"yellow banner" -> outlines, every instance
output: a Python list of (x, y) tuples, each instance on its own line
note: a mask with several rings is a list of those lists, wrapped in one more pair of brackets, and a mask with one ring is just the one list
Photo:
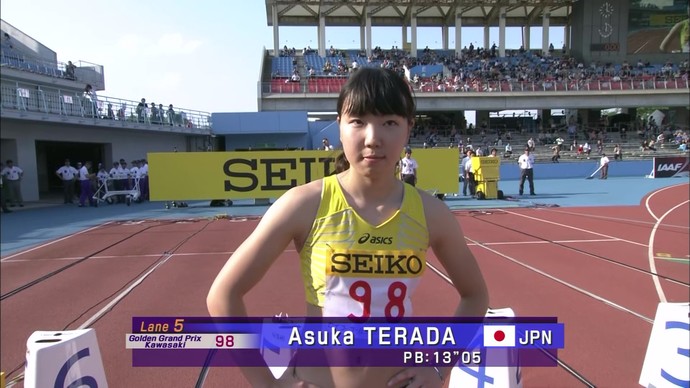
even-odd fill
[[(155, 201), (225, 199), (277, 198), (292, 187), (316, 180), (330, 174), (334, 169), (334, 160), (340, 151), (249, 151), (245, 152), (148, 153), (150, 198)], [(415, 149), (412, 156), (419, 163), (417, 187), (424, 190), (442, 193), (458, 193), (458, 173), (459, 155), (457, 149)]]

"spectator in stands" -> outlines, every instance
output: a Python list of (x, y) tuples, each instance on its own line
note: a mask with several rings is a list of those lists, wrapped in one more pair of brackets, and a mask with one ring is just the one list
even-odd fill
[(170, 127), (174, 125), (176, 121), (176, 117), (174, 107), (173, 109), (173, 104), (169, 104), (169, 106), (167, 112), (168, 119)]
[(328, 151), (332, 151), (334, 148), (330, 143), (328, 139), (327, 138), (323, 138), (322, 141), (322, 149)]
[(585, 142), (585, 143), (582, 147), (582, 152), (585, 156), (586, 154), (587, 159), (590, 159), (591, 149), (591, 145), (590, 147), (589, 142)]
[(297, 70), (295, 69), (293, 72), (293, 73), (289, 79), (285, 81), (287, 82), (285, 83), (292, 82), (299, 83), (301, 79), (299, 74)]
[(553, 151), (553, 154), (551, 159), (552, 161), (552, 163), (559, 163), (560, 155), (560, 147), (559, 145), (555, 145), (551, 147)]
[(115, 120), (115, 115), (113, 109), (112, 103), (108, 103), (107, 108), (107, 118), (111, 120)]
[(504, 158), (510, 158), (512, 155), (512, 145), (511, 147), (510, 143), (507, 143), (505, 147)]
[(160, 117), (159, 109), (156, 105), (155, 102), (151, 102), (151, 122), (155, 124), (159, 124), (161, 122)]
[(4, 36), (4, 44), (5, 44), (11, 49), (13, 49), (13, 46), (11, 42), (11, 38), (9, 34), (8, 33), (4, 33), (3, 38)]
[(117, 113), (118, 120), (122, 121), (126, 120), (126, 107), (127, 107), (125, 103), (124, 102), (118, 110), (118, 115)]
[(622, 150), (620, 145), (619, 144), (615, 144), (613, 152), (614, 152), (614, 160), (623, 160)]
[(85, 104), (85, 108), (89, 113), (93, 117), (100, 117), (100, 113), (99, 104), (96, 92), (90, 84), (86, 84), (84, 91)]
[(656, 151), (655, 143), (656, 145), (656, 143), (654, 139), (650, 139), (647, 144), (647, 150)]
[(75, 72), (76, 68), (76, 66), (70, 61), (68, 61), (68, 63), (65, 67), (65, 78), (72, 80), (76, 80)]
[(138, 104), (136, 108), (137, 118), (138, 116), (138, 122), (143, 123), (145, 120), (146, 111), (148, 108), (145, 98), (142, 98), (140, 102)]

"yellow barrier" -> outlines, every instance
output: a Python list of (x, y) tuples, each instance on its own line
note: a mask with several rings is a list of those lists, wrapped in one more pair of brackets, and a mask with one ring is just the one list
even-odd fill
[(4, 372), (0, 372), (0, 388), (4, 388), (6, 387), (5, 374)]
[[(291, 188), (329, 175), (334, 170), (334, 160), (340, 151), (249, 151), (245, 152), (148, 153), (150, 198), (156, 201), (189, 200), (277, 198)], [(456, 193), (458, 189), (457, 177), (458, 153), (457, 149), (415, 149), (413, 155), (419, 164), (417, 185), (420, 189), (442, 193)]]
[(500, 158), (496, 157), (474, 157), (472, 160), (472, 167), (474, 171), (474, 177), (477, 184), (476, 187), (477, 197), (480, 199), (503, 199), (503, 195), (502, 191), (498, 190), (498, 183), (500, 172)]

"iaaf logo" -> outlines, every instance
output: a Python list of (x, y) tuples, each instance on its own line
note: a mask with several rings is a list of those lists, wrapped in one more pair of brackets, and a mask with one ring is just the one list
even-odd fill
[(372, 244), (376, 244), (391, 245), (393, 241), (393, 238), (391, 237), (373, 236), (368, 233), (364, 233), (358, 240), (358, 244), (363, 244), (367, 242), (367, 241)]
[(680, 169), (683, 165), (683, 163), (668, 163), (664, 164), (660, 164), (657, 168), (657, 171), (676, 171)]

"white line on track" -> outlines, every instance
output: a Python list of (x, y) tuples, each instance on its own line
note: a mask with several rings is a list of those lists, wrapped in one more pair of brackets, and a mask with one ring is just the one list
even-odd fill
[[(151, 257), (160, 257), (166, 254), (164, 253), (157, 253), (153, 254), (120, 255), (98, 255), (90, 257), (90, 259), (133, 259)], [(29, 262), (50, 261), (71, 261), (83, 259), (84, 255), (79, 257), (63, 257), (57, 258), (35, 259), (22, 259), (8, 260), (3, 263)], [(176, 256), (192, 256), (215, 255), (227, 255), (228, 257), (234, 253), (234, 251), (220, 251), (216, 252), (199, 252), (175, 253)], [(283, 250), (283, 252), (297, 252), (293, 249)]]
[(653, 192), (653, 193), (648, 196), (645, 202), (645, 206), (649, 214), (657, 221), (659, 220), (651, 209), (650, 204), (650, 202), (651, 198), (660, 193), (668, 189), (674, 188), (678, 186), (684, 185), (687, 183), (683, 183), (683, 184), (674, 185), (665, 187)]
[[(143, 282), (148, 276), (174, 256), (176, 254), (167, 254), (167, 256), (148, 271), (135, 280), (133, 283), (114, 298), (105, 306), (80, 325), (76, 330), (81, 330), (89, 327), (90, 326), (104, 315), (131, 292), (135, 288)], [(22, 372), (7, 383), (7, 388), (13, 387), (19, 381), (23, 380), (23, 372)]]
[[(491, 246), (498, 245), (516, 245), (539, 244), (547, 244), (558, 243), (562, 244), (569, 243), (586, 243), (609, 242), (616, 242), (621, 240), (617, 238), (611, 239), (602, 239), (580, 240), (557, 240), (553, 241), (539, 240), (533, 241), (499, 242), (483, 243), (483, 245)], [(471, 243), (467, 245), (475, 245)]]
[(114, 306), (118, 303), (125, 297), (135, 288), (139, 285), (152, 273), (158, 268), (167, 262), (171, 258), (176, 254), (169, 254), (148, 271), (135, 280), (132, 284), (115, 297), (110, 302), (81, 325), (76, 330), (81, 330), (87, 328), (92, 324), (99, 319), (104, 315)]
[[(573, 212), (561, 210), (555, 210), (552, 208), (540, 208), (539, 211), (545, 211), (562, 214), (574, 215), (583, 217), (600, 219), (608, 221), (612, 221), (623, 222), (634, 224), (639, 224), (642, 226), (653, 226), (655, 222), (637, 220), (615, 217), (597, 215), (577, 212)], [(686, 225), (681, 225), (665, 224), (664, 228), (674, 229), (690, 230), (690, 226)]]
[(34, 247), (14, 254), (6, 257), (0, 260), (0, 262), (3, 262), (35, 250), (40, 249), (53, 244), (81, 234), (97, 229), (112, 223), (111, 221), (110, 221), (103, 224), (99, 225), (77, 232), (73, 233), (69, 235)]
[(565, 286), (590, 297), (596, 300), (600, 301), (609, 306), (635, 316), (653, 325), (653, 320), (641, 314), (620, 305), (603, 297), (576, 286), (563, 280), (527, 264), (522, 262), (515, 258), (502, 253), (483, 244), (466, 237), (465, 238), (469, 241), (484, 249), (485, 249), (510, 261), (537, 273)]
[(427, 261), (427, 266), (439, 276), (447, 282), (452, 286), (453, 284), (452, 280), (446, 275), (441, 271), (438, 269), (433, 265)]
[(606, 238), (628, 243), (644, 247), (648, 246), (645, 244), (608, 235), (596, 232), (589, 230), (576, 227), (569, 225), (564, 224), (538, 218), (514, 212), (507, 210), (505, 210), (507, 213), (518, 216), (550, 224), (591, 234)]
[(660, 301), (662, 303), (666, 303), (667, 301), (665, 294), (659, 280), (655, 264), (654, 253), (654, 240), (656, 232), (658, 228), (661, 224), (664, 218), (672, 212), (679, 207), (684, 205), (690, 202), (686, 200), (670, 209), (659, 218), (656, 218), (649, 208), (650, 213), (657, 221), (652, 229), (649, 237), (648, 250), (648, 257), (650, 270), (652, 274), (652, 279)]
[[(466, 237), (465, 238), (472, 244), (478, 246), (504, 258), (550, 279), (554, 281), (601, 302), (616, 309), (629, 313), (653, 325), (653, 320), (641, 314), (620, 305), (603, 297), (590, 292), (549, 274), (534, 267), (522, 262), (515, 258), (502, 253), (486, 245)], [(453, 285), (452, 280), (442, 272), (431, 264), (426, 262), (430, 269), (450, 284)]]

